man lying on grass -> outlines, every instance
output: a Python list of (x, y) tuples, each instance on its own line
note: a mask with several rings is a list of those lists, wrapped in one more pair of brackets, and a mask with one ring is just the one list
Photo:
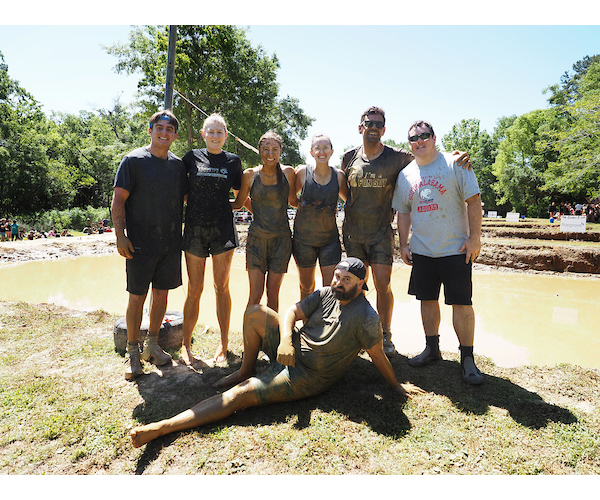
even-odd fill
[[(360, 259), (346, 258), (337, 265), (331, 285), (316, 291), (290, 308), (281, 319), (273, 310), (259, 304), (247, 309), (243, 321), (244, 354), (242, 364), (239, 370), (217, 382), (214, 387), (232, 387), (225, 392), (201, 401), (193, 407), (171, 418), (132, 429), (130, 434), (134, 447), (139, 447), (162, 435), (219, 421), (244, 408), (276, 402), (290, 401), (309, 397), (324, 392), (342, 377), (361, 350), (365, 349), (377, 368), (391, 387), (403, 398), (425, 392), (412, 384), (400, 384), (397, 380), (392, 366), (383, 351), (381, 325), (378, 315), (364, 296), (366, 268)], [(261, 349), (271, 361), (266, 370), (257, 375), (255, 370), (257, 355)], [(299, 330), (294, 328), (296, 321), (306, 322)]]

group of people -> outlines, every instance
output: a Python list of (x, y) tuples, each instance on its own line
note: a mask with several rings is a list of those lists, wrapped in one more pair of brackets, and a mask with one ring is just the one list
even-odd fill
[(600, 203), (576, 203), (562, 202), (558, 205), (553, 201), (548, 208), (548, 214), (550, 219), (557, 220), (563, 215), (586, 216), (586, 221), (592, 223), (600, 221)]
[[(471, 268), (480, 251), (481, 205), (478, 186), (467, 155), (439, 153), (432, 125), (419, 120), (407, 132), (412, 152), (383, 145), (385, 112), (374, 106), (362, 113), (358, 128), (363, 144), (345, 153), (339, 170), (328, 164), (334, 150), (329, 136), (314, 136), (310, 153), (316, 163), (295, 169), (279, 164), (283, 141), (271, 130), (258, 140), (261, 165), (243, 170), (239, 157), (222, 149), (228, 134), (225, 119), (216, 113), (207, 118), (201, 132), (207, 147), (190, 151), (181, 160), (168, 150), (178, 134), (178, 120), (168, 109), (150, 117), (150, 145), (133, 151), (123, 158), (115, 179), (112, 209), (118, 252), (126, 259), (128, 301), (127, 314), (127, 380), (142, 374), (141, 359), (160, 365), (171, 362), (171, 356), (158, 346), (158, 335), (167, 304), (168, 290), (181, 286), (181, 248), (184, 252), (189, 282), (184, 308), (182, 361), (191, 366), (194, 362), (190, 339), (199, 315), (199, 303), (203, 288), (206, 259), (211, 256), (221, 338), (214, 360), (226, 358), (231, 305), (229, 279), (233, 250), (239, 245), (232, 212), (245, 206), (253, 215), (246, 246), (246, 264), (249, 280), (249, 296), (243, 323), (244, 355), (240, 369), (216, 383), (216, 387), (229, 389), (170, 419), (131, 430), (133, 446), (140, 446), (163, 434), (213, 422), (249, 406), (297, 399), (324, 392), (343, 375), (362, 348), (366, 351), (389, 385), (403, 397), (423, 391), (410, 384), (399, 384), (388, 357), (396, 353), (391, 330), (393, 302), (391, 280), (394, 245), (393, 217), (396, 210), (402, 260), (412, 267), (409, 292), (420, 300), (426, 340), (425, 351), (407, 361), (413, 366), (423, 366), (442, 358), (439, 349), (439, 292), (443, 283), (446, 303), (452, 305), (454, 327), (460, 343), (462, 378), (472, 385), (484, 382), (473, 358), (474, 316), (471, 300)], [(293, 254), (300, 279), (300, 301), (279, 316), (279, 289)], [(152, 296), (148, 334), (141, 351), (138, 343), (143, 304), (151, 284)], [(345, 217), (342, 230), (345, 258), (335, 219), (338, 197), (345, 201)], [(364, 296), (370, 268), (375, 286), (377, 313)], [(264, 351), (271, 362), (267, 369), (256, 376), (257, 352)], [(297, 208), (292, 234), (287, 215), (288, 204)], [(314, 290), (317, 261), (322, 275), (323, 288)], [(266, 289), (266, 305), (259, 304)], [(228, 199), (232, 189), (236, 200)]]
[(16, 220), (2, 218), (0, 221), (0, 241), (4, 242), (7, 241), (15, 241), (23, 238), (23, 230), (20, 230), (19, 226)]
[(42, 230), (38, 230), (34, 227), (30, 228), (28, 232), (24, 227), (20, 227), (16, 220), (12, 220), (4, 218), (0, 220), (0, 241), (35, 240), (44, 238), (66, 236), (73, 236), (65, 229), (58, 231), (54, 226), (50, 231), (46, 232)]
[(90, 218), (88, 216), (86, 225), (83, 229), (82, 232), (89, 235), (94, 234), (102, 234), (106, 232), (112, 232), (112, 228), (110, 226), (110, 222), (107, 218), (99, 220), (97, 225), (94, 225)]

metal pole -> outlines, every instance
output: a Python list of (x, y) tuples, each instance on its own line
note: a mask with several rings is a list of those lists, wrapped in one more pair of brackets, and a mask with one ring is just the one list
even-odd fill
[(168, 55), (167, 66), (166, 81), (165, 94), (164, 109), (172, 110), (173, 106), (174, 71), (174, 67), (176, 52), (177, 29), (177, 25), (169, 25), (169, 36)]

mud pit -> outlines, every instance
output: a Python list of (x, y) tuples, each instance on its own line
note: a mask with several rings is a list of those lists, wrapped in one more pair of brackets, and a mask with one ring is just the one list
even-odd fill
[[(560, 233), (558, 225), (552, 227), (523, 223), (513, 226), (484, 222), (481, 253), (476, 264), (521, 271), (570, 273), (600, 275), (600, 231), (589, 231), (585, 233)], [(116, 251), (114, 232), (109, 234), (0, 243), (0, 265), (9, 265), (32, 260), (55, 259), (93, 254), (112, 253)], [(246, 239), (248, 224), (239, 224), (238, 228), (241, 246), (239, 251), (243, 251)], [(565, 240), (577, 241), (577, 244), (568, 244)]]

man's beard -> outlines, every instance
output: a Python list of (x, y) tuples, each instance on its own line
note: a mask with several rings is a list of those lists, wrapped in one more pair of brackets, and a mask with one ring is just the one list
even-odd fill
[(335, 298), (341, 301), (346, 301), (352, 299), (357, 294), (358, 286), (359, 285), (355, 285), (345, 293), (343, 290), (340, 290), (332, 288), (333, 294)]

